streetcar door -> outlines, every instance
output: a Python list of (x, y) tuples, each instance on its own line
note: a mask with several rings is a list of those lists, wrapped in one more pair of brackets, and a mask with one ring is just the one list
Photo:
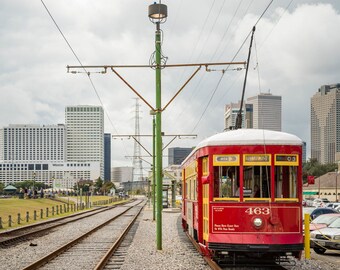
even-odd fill
[[(202, 184), (202, 207), (203, 213), (202, 217), (203, 221), (203, 240), (207, 242), (208, 241), (209, 231), (209, 185), (210, 187), (209, 181)], [(202, 176), (207, 178), (209, 174), (209, 170), (208, 157), (203, 157), (202, 160)]]

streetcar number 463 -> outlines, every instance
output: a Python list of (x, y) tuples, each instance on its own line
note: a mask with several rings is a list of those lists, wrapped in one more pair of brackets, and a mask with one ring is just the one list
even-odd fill
[(246, 209), (245, 213), (247, 213), (249, 215), (269, 215), (270, 213), (270, 209), (265, 207), (263, 208), (259, 207), (251, 208), (253, 207)]

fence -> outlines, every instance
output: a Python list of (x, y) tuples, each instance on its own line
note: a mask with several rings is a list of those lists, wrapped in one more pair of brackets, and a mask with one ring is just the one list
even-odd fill
[(50, 208), (48, 208), (37, 210), (39, 211), (35, 210), (31, 214), (27, 211), (24, 217), (19, 213), (15, 216), (9, 215), (7, 220), (6, 220), (1, 217), (0, 218), (0, 229), (9, 228), (16, 225), (21, 225), (21, 224), (26, 222), (27, 223), (31, 221), (43, 220), (44, 218), (48, 218), (57, 215), (70, 212), (76, 212), (83, 209), (92, 207), (91, 206), (91, 204), (86, 205), (84, 203), (80, 204), (67, 204), (52, 206), (50, 210)]
[(44, 218), (48, 218), (57, 215), (70, 212), (75, 212), (86, 209), (90, 208), (93, 206), (97, 206), (106, 205), (122, 200), (122, 198), (115, 197), (105, 200), (101, 200), (93, 202), (89, 202), (89, 197), (85, 202), (72, 204), (66, 203), (59, 205), (51, 207), (51, 209), (47, 208), (45, 209), (40, 209), (40, 211), (34, 210), (33, 213), (26, 212), (25, 218), (19, 213), (15, 216), (9, 215), (7, 221), (0, 216), (0, 229), (9, 228), (16, 225), (21, 225), (23, 221), (27, 223), (31, 221), (43, 220)]
[(117, 201), (121, 200), (123, 199), (114, 197), (112, 198), (111, 198), (107, 200), (101, 200), (93, 202), (92, 203), (93, 206), (97, 206), (110, 204)]

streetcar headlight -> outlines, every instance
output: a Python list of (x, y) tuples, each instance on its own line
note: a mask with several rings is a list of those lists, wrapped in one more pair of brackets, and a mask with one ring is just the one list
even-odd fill
[(334, 238), (334, 240), (340, 240), (340, 235), (336, 235), (332, 238)]
[(263, 223), (262, 219), (258, 217), (259, 218), (255, 218), (253, 221), (254, 226), (258, 228), (259, 227), (261, 227)]

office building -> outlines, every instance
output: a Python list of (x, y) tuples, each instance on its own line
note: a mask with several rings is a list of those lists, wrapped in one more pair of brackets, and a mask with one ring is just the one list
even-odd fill
[(324, 85), (319, 88), (317, 93), (311, 98), (311, 158), (316, 159), (322, 164), (334, 163), (340, 160), (340, 84), (335, 84), (333, 85)]
[(168, 165), (180, 165), (184, 160), (191, 152), (194, 149), (192, 148), (187, 148), (176, 147), (172, 148), (169, 148), (168, 151)]
[[(240, 109), (240, 102), (236, 103), (231, 103), (225, 106), (225, 110), (224, 119), (225, 119), (224, 130), (230, 130), (235, 128), (236, 120), (238, 114)], [(253, 108), (252, 104), (244, 104), (241, 112), (242, 118), (242, 128), (252, 128), (253, 126), (252, 122), (253, 120)], [(246, 111), (246, 114), (243, 112)]]
[(24, 181), (31, 180), (44, 183), (52, 186), (56, 182), (62, 183), (61, 188), (73, 187), (75, 182), (81, 179), (94, 179), (99, 176), (100, 169), (99, 162), (73, 163), (65, 163), (65, 138), (66, 130), (62, 123), (57, 125), (10, 125), (1, 129), (0, 130), (0, 181), (6, 185)]
[(97, 179), (100, 173), (100, 166), (99, 162), (73, 163), (45, 161), (43, 162), (26, 162), (0, 163), (0, 181), (6, 185), (29, 180), (44, 183), (53, 187), (55, 183), (59, 183), (58, 187), (62, 189), (73, 188), (76, 183), (81, 180), (90, 180)]
[(1, 129), (0, 130), (0, 162), (10, 162), (8, 163), (17, 162), (48, 161), (64, 161), (65, 157), (65, 127), (62, 123), (58, 125), (10, 125)]
[(132, 182), (133, 178), (133, 167), (128, 167), (113, 167), (111, 170), (111, 180), (118, 188), (124, 182)]
[(65, 109), (66, 141), (66, 162), (100, 162), (100, 175), (101, 179), (104, 179), (104, 118), (103, 107), (98, 106), (79, 105), (81, 106), (67, 106)]
[(105, 133), (104, 136), (104, 181), (111, 181), (111, 134), (109, 133)]
[(281, 96), (276, 96), (269, 93), (261, 93), (258, 95), (247, 99), (246, 103), (252, 105), (252, 127), (256, 129), (265, 129), (277, 131), (282, 131), (282, 121), (281, 117), (282, 113), (282, 101)]

